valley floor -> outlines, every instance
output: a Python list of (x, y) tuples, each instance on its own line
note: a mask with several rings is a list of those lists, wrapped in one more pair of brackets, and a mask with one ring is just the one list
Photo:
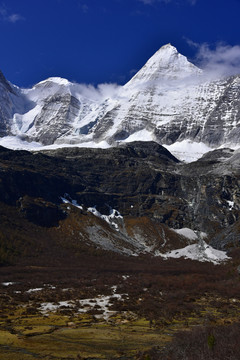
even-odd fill
[(33, 266), (27, 265), (5, 266), (0, 268), (0, 356), (1, 360), (66, 359), (133, 359), (146, 360), (169, 359), (173, 360), (188, 359), (240, 359), (239, 347), (236, 341), (240, 334), (239, 316), (240, 306), (240, 283), (237, 271), (237, 256), (224, 265), (216, 265), (187, 260), (174, 259), (166, 261), (147, 257), (108, 259), (103, 255), (94, 262), (92, 258), (82, 260), (84, 266)]

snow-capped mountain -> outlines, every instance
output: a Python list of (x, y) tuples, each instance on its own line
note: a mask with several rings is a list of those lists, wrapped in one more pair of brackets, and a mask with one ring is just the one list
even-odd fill
[(165, 79), (168, 80), (173, 79), (171, 80), (182, 79), (194, 75), (198, 75), (202, 73), (202, 71), (194, 65), (188, 61), (186, 57), (180, 54), (175, 47), (174, 48), (171, 44), (167, 44), (159, 49), (135, 75), (127, 84), (128, 86), (130, 85), (143, 84), (152, 81), (161, 80)]
[[(161, 144), (170, 145), (182, 142), (191, 141), (206, 149), (219, 147), (225, 145), (236, 147), (239, 143), (240, 135), (239, 125), (240, 113), (240, 76), (234, 76), (221, 79), (210, 79), (206, 73), (192, 64), (171, 45), (167, 44), (161, 48), (152, 56), (138, 73), (125, 85), (107, 93), (59, 78), (50, 78), (37, 84), (31, 89), (20, 89), (7, 82), (1, 73), (0, 80), (0, 128), (2, 137), (9, 136), (17, 137), (28, 142), (34, 142), (43, 145), (81, 144), (81, 146), (113, 146), (119, 142), (127, 142), (137, 140), (153, 140)], [(7, 145), (9, 138), (2, 138), (1, 144)]]

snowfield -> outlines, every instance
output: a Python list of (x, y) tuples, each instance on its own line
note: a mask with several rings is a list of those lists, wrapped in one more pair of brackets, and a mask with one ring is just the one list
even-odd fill
[[(52, 149), (71, 146), (101, 148), (107, 148), (123, 142), (142, 141), (155, 141), (164, 146), (179, 159), (187, 162), (191, 162), (201, 158), (203, 154), (214, 149), (222, 147), (239, 148), (238, 127), (239, 123), (238, 104), (240, 84), (240, 76), (235, 77), (214, 79), (187, 60), (185, 56), (181, 55), (173, 45), (167, 44), (159, 49), (124, 87), (114, 84), (100, 84), (96, 88), (91, 85), (72, 83), (66, 79), (55, 77), (51, 77), (40, 82), (30, 89), (21, 89), (9, 83), (16, 94), (3, 93), (2, 98), (8, 97), (11, 111), (7, 108), (6, 101), (0, 101), (0, 108), (4, 109), (4, 114), (13, 114), (11, 119), (8, 115), (2, 119), (3, 123), (7, 123), (6, 135), (0, 139), (0, 145), (13, 149), (35, 150)], [(229, 94), (230, 103), (226, 101), (225, 93)], [(214, 134), (222, 130), (221, 136)], [(221, 143), (217, 140), (221, 138)]]
[(226, 261), (230, 259), (226, 254), (224, 251), (217, 250), (208, 245), (206, 242), (202, 241), (198, 242), (200, 243), (189, 245), (183, 248), (174, 250), (164, 254), (159, 255), (166, 259), (171, 258), (178, 258), (183, 257), (187, 259), (196, 260), (202, 262), (211, 262), (216, 265)]

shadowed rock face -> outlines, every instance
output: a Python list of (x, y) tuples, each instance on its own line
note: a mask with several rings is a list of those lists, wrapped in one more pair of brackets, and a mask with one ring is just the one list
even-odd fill
[[(181, 163), (164, 148), (153, 142), (137, 142), (105, 150), (78, 148), (66, 148), (38, 153), (0, 149), (0, 198), (2, 210), (9, 206), (15, 214), (10, 221), (14, 223), (14, 217), (35, 226), (52, 229), (51, 236), (63, 238), (65, 242), (73, 241), (88, 244), (95, 243), (97, 247), (133, 255), (137, 248), (140, 253), (147, 245), (151, 251), (171, 249), (173, 245), (181, 247), (179, 241), (186, 245), (187, 239), (179, 238), (171, 229), (187, 228), (208, 234), (208, 241), (218, 248), (225, 248), (239, 245), (239, 217), (240, 195), (239, 187), (240, 177), (240, 167), (233, 165), (238, 163), (238, 153), (226, 149), (209, 153), (199, 160), (190, 164)], [(109, 215), (114, 208), (120, 213), (121, 217), (112, 218), (108, 223), (103, 219), (89, 213), (89, 209), (95, 207), (101, 215)], [(3, 225), (0, 225), (0, 231), (4, 231)], [(62, 198), (68, 199), (64, 204)], [(76, 208), (76, 203), (82, 208)], [(29, 231), (24, 228), (24, 233)]]
[(15, 94), (12, 88), (5, 78), (1, 71), (0, 72), (0, 136), (4, 136), (9, 134), (8, 133), (10, 129), (10, 124), (11, 126), (10, 119), (12, 118), (13, 114), (14, 105), (12, 99), (12, 98)]
[(14, 94), (15, 93), (13, 89), (6, 79), (1, 71), (0, 72), (0, 81), (2, 88), (3, 86), (5, 90), (9, 92)]
[(17, 202), (17, 206), (21, 213), (21, 215), (33, 223), (40, 226), (47, 227), (57, 226), (60, 220), (63, 220), (66, 216), (65, 212), (60, 207), (53, 203), (46, 201), (41, 198), (32, 198), (25, 195), (24, 197), (20, 197)]
[(11, 85), (6, 79), (0, 70), (0, 137), (11, 135), (14, 133), (14, 118), (15, 114), (23, 114), (29, 111), (33, 106), (32, 102), (22, 93), (20, 89), (15, 86)]

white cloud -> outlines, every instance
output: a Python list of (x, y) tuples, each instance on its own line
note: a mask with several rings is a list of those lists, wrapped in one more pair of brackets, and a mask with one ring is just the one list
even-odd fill
[(17, 13), (10, 13), (4, 3), (0, 7), (0, 20), (7, 22), (14, 23), (21, 20), (25, 20), (23, 16)]
[(24, 16), (23, 18), (20, 14), (12, 14), (8, 16), (7, 19), (9, 22), (14, 23), (20, 20), (24, 20)]
[(119, 89), (123, 88), (122, 87), (116, 84), (109, 83), (105, 83), (103, 84), (99, 84), (97, 87), (97, 89), (100, 93), (103, 98), (109, 97), (113, 97), (118, 94)]
[(92, 85), (84, 84), (75, 84), (77, 92), (81, 94), (83, 96), (87, 98), (89, 98), (95, 101), (101, 101), (108, 98), (113, 98), (117, 96), (120, 92), (122, 88), (123, 87), (113, 83), (105, 83), (101, 84), (98, 84), (96, 87)]
[(213, 47), (206, 43), (201, 44), (195, 43), (188, 39), (188, 44), (196, 48), (197, 50), (196, 59), (197, 65), (203, 69), (209, 76), (213, 77), (220, 77), (229, 76), (233, 75), (240, 74), (240, 46), (238, 45), (232, 46), (227, 44), (221, 43), (217, 44)]

